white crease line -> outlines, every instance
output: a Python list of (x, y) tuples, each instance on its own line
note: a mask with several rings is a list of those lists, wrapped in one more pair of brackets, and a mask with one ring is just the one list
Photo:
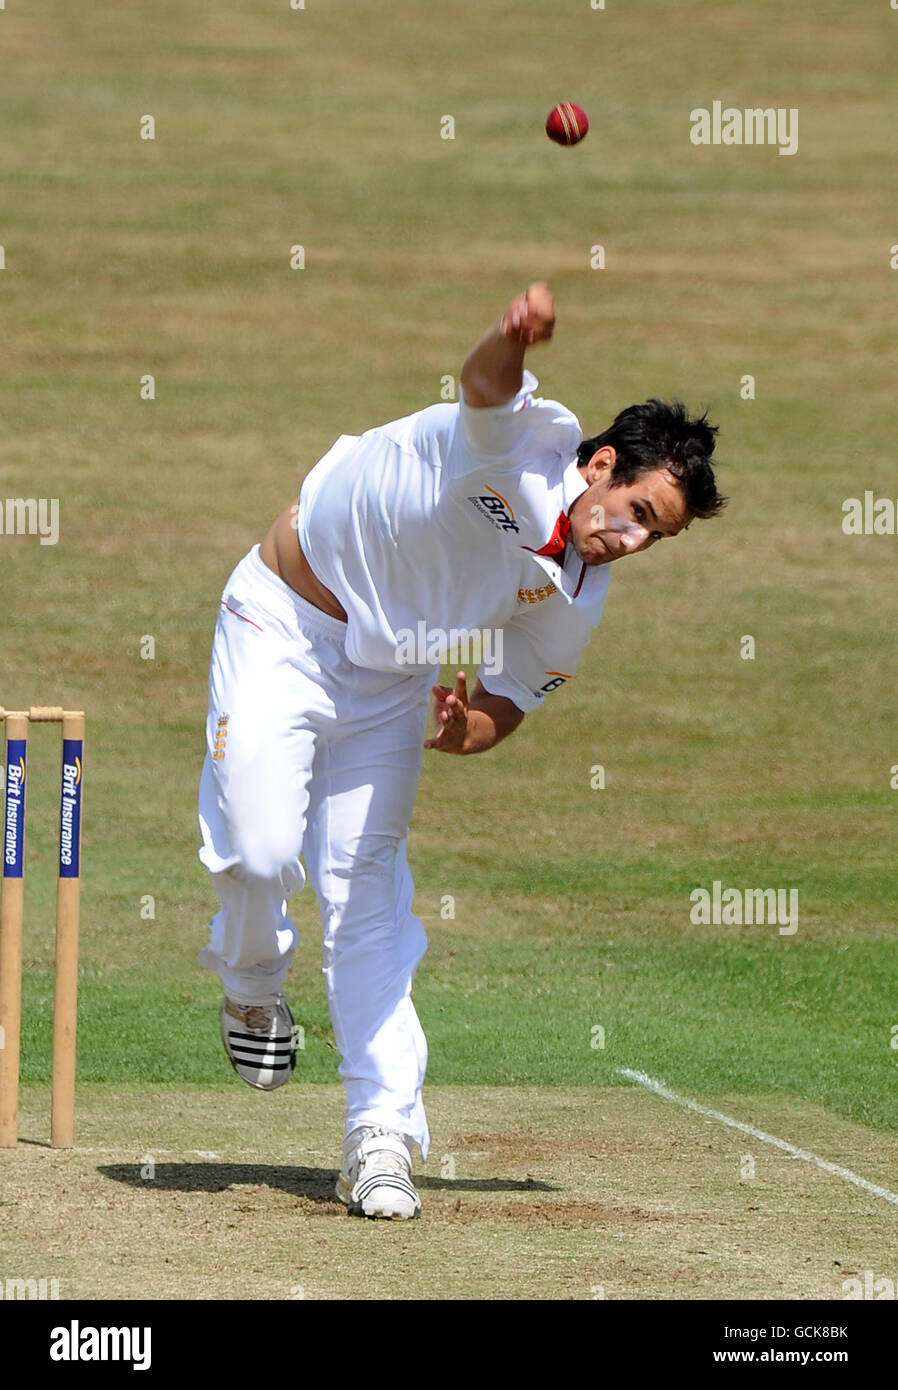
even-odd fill
[(616, 1068), (617, 1074), (624, 1076), (660, 1096), (697, 1113), (711, 1118), (782, 1150), (794, 1157), (813, 1163), (824, 1171), (839, 1177), (886, 1201), (898, 1206), (898, 1195), (886, 1188), (870, 1182), (847, 1169), (826, 1160), (807, 1150), (799, 1148), (779, 1138), (676, 1093), (659, 1081), (640, 1071)]

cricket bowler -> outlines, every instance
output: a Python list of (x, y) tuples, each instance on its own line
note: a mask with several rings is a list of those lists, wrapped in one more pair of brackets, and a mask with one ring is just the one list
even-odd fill
[[(554, 334), (554, 301), (545, 283), (537, 281), (515, 299), (469, 353), (461, 370), (459, 403), (438, 404), (356, 436), (342, 435), (305, 478), (298, 496), (234, 570), (221, 597), (211, 659), (206, 753), (200, 787), (201, 860), (210, 872), (220, 901), (200, 963), (218, 972), (224, 989), (220, 1021), (225, 1049), (239, 1077), (256, 1088), (273, 1091), (288, 1079), (295, 1063), (296, 1029), (284, 996), (285, 978), (298, 937), (285, 900), (311, 877), (323, 922), (323, 971), (346, 1097), (345, 1134), (337, 1193), (351, 1214), (399, 1219), (417, 1217), (422, 1207), (411, 1176), (414, 1144), (426, 1160), (429, 1136), (422, 1095), (428, 1047), (410, 993), (427, 938), (415, 912), (406, 845), (423, 753), (482, 754), (507, 737), (573, 674), (603, 608), (612, 563), (678, 536), (695, 518), (710, 518), (724, 506), (711, 465), (717, 427), (657, 398), (624, 409), (604, 432), (586, 439), (576, 418), (560, 402), (536, 396), (537, 380), (524, 366), (525, 352)], [(461, 670), (452, 688), (434, 684), (451, 633), (476, 631), (496, 638), (470, 692)], [(435, 732), (425, 738), (429, 695), (434, 696)]]

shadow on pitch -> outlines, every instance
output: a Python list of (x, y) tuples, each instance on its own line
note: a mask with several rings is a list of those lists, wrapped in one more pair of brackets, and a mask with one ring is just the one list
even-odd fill
[[(282, 1165), (213, 1163), (207, 1162), (155, 1163), (150, 1177), (147, 1163), (101, 1165), (97, 1171), (109, 1179), (137, 1188), (185, 1192), (222, 1192), (237, 1186), (265, 1186), (316, 1202), (335, 1203), (334, 1187), (338, 1175), (336, 1170)], [(540, 1191), (547, 1192), (561, 1190), (555, 1185), (529, 1178), (519, 1180), (506, 1178), (452, 1179), (416, 1173), (415, 1184), (420, 1191), (439, 1191), (447, 1193), (484, 1192), (491, 1193)]]

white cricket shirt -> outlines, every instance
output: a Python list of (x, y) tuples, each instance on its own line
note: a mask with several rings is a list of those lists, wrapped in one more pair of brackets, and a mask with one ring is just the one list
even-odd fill
[[(337, 598), (347, 612), (346, 656), (363, 668), (435, 674), (434, 659), (415, 643), (416, 661), (409, 661), (409, 634), (501, 629), (501, 662), (482, 663), (478, 674), (487, 691), (507, 697), (526, 714), (574, 673), (592, 628), (600, 622), (610, 565), (583, 566), (572, 546), (557, 540), (559, 521), (587, 486), (575, 463), (582, 432), (576, 417), (557, 401), (534, 397), (537, 379), (527, 370), (516, 398), (499, 408), (473, 408), (464, 403), (435, 405), (357, 436), (342, 436), (303, 480), (297, 518), (298, 541), (316, 576)], [(531, 553), (549, 545), (564, 561)]]

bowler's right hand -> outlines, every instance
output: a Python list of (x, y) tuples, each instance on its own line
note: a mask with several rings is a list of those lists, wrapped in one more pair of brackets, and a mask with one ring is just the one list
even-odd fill
[(503, 336), (526, 347), (538, 342), (551, 340), (555, 322), (554, 299), (545, 282), (533, 282), (528, 289), (511, 301), (501, 320), (501, 329)]

